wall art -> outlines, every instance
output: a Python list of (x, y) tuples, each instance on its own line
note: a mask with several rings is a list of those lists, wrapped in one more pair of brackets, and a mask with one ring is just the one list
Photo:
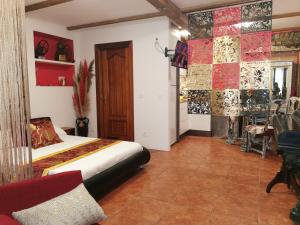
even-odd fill
[(214, 65), (215, 64), (226, 63), (235, 63), (240, 61), (240, 37), (238, 36), (222, 36), (224, 37), (220, 37), (214, 38), (213, 60)]
[(240, 33), (240, 25), (238, 24), (229, 24), (231, 25), (215, 26), (214, 25), (213, 32), (214, 37), (217, 37), (229, 35), (239, 35)]
[(271, 67), (271, 63), (266, 61), (267, 62), (242, 62), (240, 66), (240, 89), (268, 89), (270, 84)]
[(213, 33), (214, 37), (216, 37), (228, 35), (236, 35), (240, 34), (240, 30), (241, 12), (241, 8), (239, 7), (234, 7), (232, 8), (227, 8), (216, 10), (214, 12), (214, 28)]
[(188, 24), (189, 30), (191, 34), (191, 39), (195, 39), (212, 37), (213, 31), (213, 12), (211, 11), (207, 11), (205, 12), (201, 12), (193, 13), (188, 15)]
[(271, 46), (272, 32), (255, 32), (257, 33), (253, 33), (243, 34), (241, 36), (241, 60), (244, 61), (259, 61), (270, 60), (271, 54)]
[(241, 33), (260, 32), (258, 31), (271, 31), (272, 29), (272, 20), (270, 19), (263, 19), (265, 20), (256, 21), (246, 22), (242, 22), (241, 31)]
[(213, 68), (212, 85), (213, 89), (221, 90), (226, 89), (239, 89), (239, 83), (240, 67), (239, 63), (229, 63), (227, 64), (215, 64), (214, 63)]
[[(270, 92), (268, 89), (264, 89), (258, 90), (251, 89), (249, 90), (241, 90), (240, 93), (240, 103), (242, 107), (246, 108), (247, 106), (247, 102), (251, 102), (253, 104), (257, 105), (261, 105), (264, 107), (266, 107), (270, 102)], [(249, 100), (250, 99), (252, 100)]]
[(225, 115), (224, 114), (224, 92), (219, 90), (213, 90), (212, 93), (212, 115), (221, 116)]
[(242, 6), (242, 21), (252, 21), (253, 19), (260, 18), (267, 18), (271, 19), (272, 15), (272, 1), (267, 1), (269, 2), (263, 2), (251, 4), (246, 5)]
[(214, 26), (224, 25), (240, 23), (241, 19), (241, 8), (239, 7), (229, 7), (231, 8), (226, 8), (215, 10), (213, 14), (214, 18)]
[(223, 94), (224, 100), (224, 115), (227, 116), (238, 116), (239, 114), (240, 102), (239, 104), (240, 92), (238, 89), (226, 89)]
[(189, 65), (188, 70), (188, 74), (186, 77), (186, 88), (189, 90), (211, 90), (212, 86), (212, 65), (210, 64), (195, 64), (193, 65)]
[(300, 49), (300, 31), (288, 31), (284, 32), (272, 32), (272, 51), (299, 51)]
[(212, 57), (213, 51), (213, 40), (211, 39), (200, 39), (198, 40), (189, 40), (188, 43), (188, 64), (210, 64), (212, 63), (213, 55)]
[(268, 90), (270, 85), (271, 69), (271, 65), (270, 61), (271, 57), (272, 19), (272, 1), (262, 1), (262, 2), (247, 4), (242, 4), (242, 6), (226, 7), (210, 11), (192, 13), (188, 15), (189, 29), (191, 36), (188, 42), (188, 72), (183, 85), (185, 90), (195, 91), (189, 93), (190, 97), (189, 109), (189, 113), (202, 113), (204, 112), (194, 100), (198, 94), (196, 91), (203, 91), (211, 90), (211, 114), (216, 117), (233, 116), (238, 116), (240, 113), (240, 102), (243, 95), (249, 91), (254, 90), (254, 95), (258, 98), (269, 94)]
[(211, 96), (210, 91), (204, 90), (189, 90), (188, 93), (188, 114), (211, 114)]

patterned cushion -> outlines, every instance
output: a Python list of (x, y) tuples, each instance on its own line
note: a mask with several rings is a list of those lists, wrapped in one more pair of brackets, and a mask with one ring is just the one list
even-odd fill
[(82, 183), (75, 188), (71, 191), (50, 200), (42, 203), (31, 208), (12, 213), (13, 217), (20, 223), (23, 225), (75, 225), (73, 224), (82, 225), (89, 225), (97, 223), (102, 220), (107, 219), (102, 209), (99, 205), (90, 195)]
[[(264, 134), (266, 132), (265, 127), (265, 125), (249, 125), (245, 127), (245, 130), (250, 133), (253, 134)], [(274, 128), (272, 126), (268, 126), (268, 130), (273, 130)]]
[(56, 133), (50, 118), (47, 117), (43, 118), (31, 119), (30, 123), (31, 133), (31, 137), (32, 147), (35, 149), (53, 144), (62, 142), (62, 141)]

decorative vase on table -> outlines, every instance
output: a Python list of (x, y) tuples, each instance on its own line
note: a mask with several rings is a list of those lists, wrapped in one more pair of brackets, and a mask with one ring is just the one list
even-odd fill
[(89, 119), (85, 117), (83, 118), (77, 118), (76, 121), (76, 125), (77, 135), (79, 136), (86, 137), (88, 136), (89, 120)]
[(74, 77), (74, 81), (73, 85), (74, 93), (72, 97), (73, 99), (73, 103), (76, 114), (76, 125), (77, 135), (87, 137), (88, 135), (89, 120), (87, 117), (89, 110), (89, 97), (88, 95), (91, 84), (91, 80), (94, 75), (92, 72), (93, 70), (94, 61), (90, 61), (89, 67), (85, 59), (84, 63), (80, 62), (79, 69), (77, 76)]

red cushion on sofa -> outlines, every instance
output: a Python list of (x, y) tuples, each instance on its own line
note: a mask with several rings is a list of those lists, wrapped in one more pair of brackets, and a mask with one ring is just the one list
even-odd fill
[(36, 205), (70, 191), (79, 185), (82, 181), (82, 176), (80, 171), (71, 171), (58, 174), (43, 177), (10, 184), (0, 186), (0, 214), (4, 214), (10, 216), (12, 212), (22, 210)]

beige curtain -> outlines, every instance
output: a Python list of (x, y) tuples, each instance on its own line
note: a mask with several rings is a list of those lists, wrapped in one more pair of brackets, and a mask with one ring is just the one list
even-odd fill
[(24, 0), (0, 0), (0, 184), (12, 182), (21, 180), (31, 178), (32, 174), (31, 144), (26, 131), (30, 113), (28, 94), (28, 85), (27, 68), (26, 53), (24, 24), (25, 20), (25, 7)]

